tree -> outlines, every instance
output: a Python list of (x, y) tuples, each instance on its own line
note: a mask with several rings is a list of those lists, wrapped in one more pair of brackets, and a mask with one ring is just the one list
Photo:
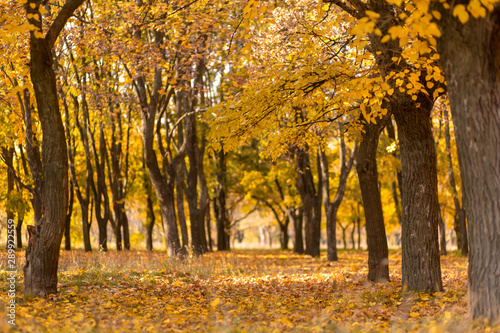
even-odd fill
[(320, 164), (322, 176), (322, 194), (327, 224), (327, 247), (328, 245), (327, 259), (331, 261), (338, 261), (338, 256), (336, 246), (336, 226), (337, 212), (344, 196), (347, 184), (347, 179), (354, 163), (357, 147), (356, 141), (351, 151), (350, 156), (348, 159), (342, 124), (340, 124), (339, 127), (339, 155), (340, 169), (339, 182), (335, 196), (333, 201), (330, 201), (330, 188), (328, 160), (324, 150), (320, 150)]
[(28, 0), (25, 6), (28, 22), (36, 28), (30, 31), (30, 72), (43, 134), (42, 145), (42, 170), (44, 186), (43, 198), (44, 214), (40, 220), (28, 228), (29, 239), (24, 270), (25, 282), (25, 293), (41, 296), (57, 292), (57, 270), (60, 246), (65, 227), (68, 201), (68, 168), (65, 132), (60, 113), (52, 55), (52, 49), (62, 29), (73, 13), (85, 0), (68, 0), (62, 8), (44, 36), (42, 24), (42, 0)]
[[(469, 306), (473, 318), (486, 318), (493, 322), (500, 320), (500, 289), (498, 285), (500, 274), (498, 268), (500, 264), (500, 244), (499, 240), (500, 220), (500, 175), (498, 171), (500, 163), (500, 129), (500, 99), (498, 58), (500, 60), (500, 6), (491, 2), (464, 1), (456, 4), (452, 10), (447, 2), (440, 4), (435, 4), (433, 8), (441, 13), (441, 20), (436, 21), (441, 30), (442, 34), (437, 43), (441, 64), (445, 72), (456, 139), (462, 181), (463, 197), (469, 228), (470, 251), (469, 256)], [(460, 56), (455, 52), (460, 49)]]
[(387, 237), (386, 235), (382, 205), (380, 194), (377, 164), (377, 150), (380, 133), (390, 119), (390, 114), (387, 114), (384, 119), (374, 124), (370, 123), (364, 122), (363, 133), (356, 159), (356, 166), (362, 197), (365, 214), (365, 223), (367, 239), (368, 255), (368, 279), (371, 281), (389, 281), (388, 250)]

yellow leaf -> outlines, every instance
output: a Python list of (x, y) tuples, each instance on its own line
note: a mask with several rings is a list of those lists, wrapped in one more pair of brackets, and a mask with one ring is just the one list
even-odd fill
[(438, 11), (434, 10), (433, 12), (432, 10), (432, 15), (438, 20), (442, 19), (441, 18), (441, 13)]
[(465, 6), (460, 4), (460, 5), (455, 6), (453, 10), (453, 16), (458, 17), (462, 24), (465, 24), (469, 19), (469, 14), (466, 9)]
[(211, 308), (212, 307), (216, 307), (220, 302), (220, 299), (218, 298), (216, 299), (210, 303)]
[(411, 312), (410, 311), (409, 316), (413, 318), (417, 318), (421, 316), (420, 315), (419, 313)]
[(284, 324), (285, 325), (289, 326), (293, 326), (293, 323), (289, 321), (286, 317), (281, 317), (280, 322)]
[(387, 3), (399, 6), (402, 4), (402, 0), (386, 0)]
[(365, 13), (371, 20), (375, 20), (379, 18), (380, 16), (380, 14), (369, 10), (366, 10)]
[(385, 35), (381, 40), (382, 43), (385, 43), (389, 41), (390, 39), (390, 35)]
[(434, 85), (434, 83), (429, 81), (426, 83), (427, 88), (431, 89)]

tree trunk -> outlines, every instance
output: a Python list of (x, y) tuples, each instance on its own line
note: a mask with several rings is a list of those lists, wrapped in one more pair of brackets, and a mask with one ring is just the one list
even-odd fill
[[(202, 253), (206, 253), (209, 249), (210, 237), (210, 221), (209, 223), (210, 215), (210, 204), (208, 192), (208, 188), (206, 183), (206, 179), (204, 171), (204, 165), (203, 165), (205, 149), (206, 144), (205, 131), (202, 131), (201, 142), (200, 147), (197, 152), (197, 160), (200, 162), (197, 169), (198, 173), (198, 180), (200, 191), (200, 196), (199, 203), (200, 201), (199, 223), (200, 233), (201, 249)], [(208, 241), (206, 240), (208, 235)]]
[[(12, 169), (13, 163), (14, 148), (12, 147), (6, 148), (2, 147), (2, 156), (6, 163), (7, 167), (7, 199), (8, 197), (7, 204), (7, 221), (14, 220), (14, 213), (12, 210), (10, 199), (14, 190), (14, 170)], [(8, 249), (9, 241), (9, 231), (6, 234), (6, 249)], [(10, 229), (5, 229), (8, 230)]]
[(217, 229), (217, 246), (219, 251), (226, 251), (230, 250), (230, 246), (229, 237), (230, 233), (229, 226), (229, 220), (227, 215), (226, 204), (226, 160), (225, 162), (226, 155), (222, 147), (221, 150), (215, 155), (217, 169), (216, 178), (217, 179), (216, 196), (214, 203), (214, 215), (216, 219)]
[(325, 152), (323, 149), (319, 154), (319, 160), (318, 167), (319, 173), (323, 176), (319, 177), (327, 222), (327, 242), (328, 244), (327, 259), (331, 261), (338, 261), (338, 255), (336, 245), (336, 221), (337, 213), (345, 193), (347, 183), (347, 179), (352, 168), (354, 160), (356, 148), (356, 143), (353, 147), (350, 158), (347, 160), (347, 151), (344, 138), (342, 124), (339, 124), (340, 165), (341, 167), (339, 183), (333, 202), (330, 202), (329, 185), (329, 169), (327, 157)]
[[(45, 38), (37, 38), (34, 31), (30, 31), (30, 71), (32, 84), (34, 89), (43, 136), (42, 143), (42, 169), (44, 186), (43, 199), (44, 213), (41, 219), (33, 226), (28, 227), (29, 240), (26, 252), (26, 263), (24, 267), (25, 293), (41, 296), (45, 296), (57, 292), (57, 272), (60, 247), (64, 231), (68, 202), (68, 163), (65, 131), (60, 113), (56, 85), (56, 81), (53, 64), (52, 49), (59, 33), (73, 12), (79, 7), (83, 0), (69, 0), (65, 4), (49, 29)], [(25, 7), (29, 23), (42, 30), (40, 9), (41, 1), (28, 0)]]
[(440, 213), (438, 222), (439, 226), (440, 252), (441, 255), (447, 255), (446, 242), (446, 227), (441, 215)]
[(388, 250), (387, 238), (385, 229), (382, 205), (380, 191), (378, 185), (378, 174), (376, 157), (379, 138), (381, 131), (383, 130), (385, 121), (381, 120), (376, 123), (364, 124), (364, 131), (357, 155), (357, 162), (356, 167), (362, 196), (365, 218), (365, 223), (368, 253), (368, 280), (373, 281), (389, 281)]
[(287, 250), (288, 248), (289, 236), (288, 231), (289, 221), (290, 221), (288, 216), (285, 216), (285, 220), (283, 223), (279, 223), (280, 231), (280, 245), (282, 250)]
[(343, 245), (344, 249), (347, 249), (347, 243), (346, 232), (346, 228), (343, 228), (342, 226), (342, 235)]
[(151, 184), (149, 179), (144, 179), (143, 182), (144, 182), (144, 186), (146, 190), (147, 202), (147, 235), (146, 246), (148, 251), (152, 251), (153, 249), (153, 231), (155, 220), (155, 216), (153, 202), (152, 198), (153, 192), (152, 194)]
[(184, 164), (183, 162), (176, 176), (176, 196), (177, 212), (179, 223), (179, 225), (181, 232), (182, 248), (187, 251), (189, 247), (189, 242), (187, 225), (184, 206), (184, 194), (185, 190), (184, 175), (184, 170), (183, 168)]
[(321, 208), (321, 198), (319, 198), (319, 203), (317, 193), (315, 189), (311, 168), (308, 148), (299, 148), (296, 153), (297, 186), (302, 202), (305, 233), (305, 253), (313, 257), (316, 257), (320, 255), (319, 246), (319, 237), (320, 233), (318, 229), (318, 219), (320, 222), (321, 216), (317, 216), (317, 215)]
[(303, 211), (302, 207), (298, 208), (294, 207), (287, 207), (287, 213), (292, 223), (294, 230), (294, 243), (293, 252), (299, 254), (304, 254), (303, 233), (303, 216), (302, 211)]
[[(500, 90), (499, 82), (500, 76), (499, 62), (500, 56), (500, 8), (496, 3), (494, 10), (486, 13), (486, 17), (482, 19), (471, 18), (465, 25), (461, 23), (447, 11), (442, 11), (442, 20), (436, 23), (441, 27), (442, 36), (438, 41), (438, 49), (440, 53), (440, 61), (446, 76), (453, 119), (458, 153), (463, 193), (463, 203), (466, 210), (469, 229), (470, 252), (469, 257), (469, 306), (473, 318), (487, 318), (493, 323), (500, 321), (500, 290), (499, 286), (500, 274), (500, 216), (500, 175), (499, 171), (500, 159)], [(456, 50), (461, 50), (458, 57)]]
[(71, 251), (71, 240), (70, 233), (71, 219), (73, 210), (74, 196), (74, 189), (72, 184), (70, 181), (70, 193), (68, 212), (66, 216), (65, 230), (64, 232), (65, 246), (65, 250), (69, 251), (70, 249)]
[(439, 210), (437, 180), (437, 162), (430, 113), (433, 103), (428, 100), (427, 96), (420, 96), (418, 102), (420, 106), (416, 107), (416, 102), (408, 101), (408, 96), (398, 96), (399, 107), (394, 114), (398, 127), (403, 181), (402, 186), (402, 286), (410, 291), (438, 292), (443, 290), (442, 284), (439, 251), (438, 230)]

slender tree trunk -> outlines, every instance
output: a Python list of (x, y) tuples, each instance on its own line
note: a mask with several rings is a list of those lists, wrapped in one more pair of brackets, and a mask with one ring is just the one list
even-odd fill
[[(442, 20), (437, 23), (441, 28), (442, 36), (438, 41), (438, 49), (440, 53), (440, 61), (446, 75), (457, 146), (463, 193), (463, 204), (466, 210), (469, 229), (470, 252), (469, 257), (469, 306), (473, 318), (487, 318), (493, 323), (500, 321), (500, 241), (500, 200), (498, 199), (500, 191), (500, 153), (500, 88), (499, 84), (500, 74), (499, 64), (500, 54), (500, 7), (496, 3), (493, 12), (487, 11), (485, 18), (476, 19), (472, 18), (464, 25), (446, 11), (442, 11)], [(456, 55), (456, 50), (460, 50), (460, 56)]]
[(453, 196), (455, 211), (454, 227), (457, 237), (457, 241), (458, 247), (461, 251), (463, 255), (467, 255), (468, 251), (467, 230), (465, 218), (465, 211), (461, 205), (456, 185), (455, 174), (453, 168), (453, 164), (451, 152), (451, 139), (449, 123), (448, 110), (444, 110), (445, 130), (445, 138), (447, 154), (448, 166), (448, 175)]
[[(60, 247), (64, 231), (68, 202), (68, 163), (65, 131), (60, 113), (53, 62), (52, 49), (59, 33), (71, 15), (81, 4), (84, 0), (69, 0), (63, 7), (52, 24), (45, 38), (37, 38), (32, 30), (29, 43), (30, 51), (30, 72), (36, 99), (39, 117), (43, 134), (42, 145), (42, 169), (44, 186), (43, 197), (44, 212), (42, 218), (33, 225), (28, 227), (29, 240), (26, 252), (26, 263), (24, 267), (25, 293), (43, 296), (57, 292), (57, 272)], [(29, 0), (25, 5), (26, 14), (29, 16), (28, 21), (38, 29), (42, 30), (40, 9), (41, 1)]]
[(440, 254), (443, 255), (447, 255), (446, 242), (446, 227), (441, 215), (441, 213), (440, 212), (439, 219), (439, 224), (440, 250)]
[[(12, 169), (13, 163), (13, 156), (14, 151), (13, 147), (6, 148), (2, 146), (2, 154), (7, 166), (7, 197), (10, 199), (14, 190), (14, 170)], [(9, 205), (7, 205), (7, 221), (14, 220), (14, 213)], [(9, 241), (9, 232), (6, 232), (6, 249), (8, 249)]]
[(69, 203), (68, 212), (66, 216), (66, 221), (64, 234), (65, 244), (65, 250), (69, 251), (70, 249), (71, 251), (71, 240), (70, 233), (71, 219), (73, 210), (74, 196), (74, 189), (72, 184), (70, 181), (70, 186)]
[[(210, 213), (210, 204), (208, 192), (208, 188), (206, 183), (206, 179), (204, 171), (204, 165), (203, 165), (206, 141), (205, 135), (205, 131), (202, 131), (202, 134), (200, 147), (197, 152), (197, 159), (199, 163), (197, 170), (198, 172), (198, 180), (200, 191), (200, 197), (199, 201), (200, 205), (199, 214), (199, 223), (200, 233), (201, 249), (202, 253), (206, 253), (209, 249), (210, 235), (209, 225)], [(207, 235), (209, 240), (207, 242)]]
[(288, 210), (288, 214), (292, 223), (294, 230), (294, 245), (293, 252), (299, 254), (304, 254), (303, 229), (303, 207), (295, 208), (297, 207), (290, 207)]
[(182, 246), (185, 251), (189, 248), (189, 244), (188, 231), (185, 213), (184, 204), (184, 194), (185, 190), (184, 173), (184, 169), (182, 165), (177, 173), (176, 180), (176, 194), (177, 212), (181, 234)]
[(287, 217), (286, 215), (285, 220), (283, 223), (279, 223), (280, 231), (280, 245), (282, 250), (287, 250), (288, 248), (289, 236), (288, 232), (289, 220), (290, 222), (288, 215)]
[(218, 170), (216, 174), (217, 183), (216, 194), (216, 198), (214, 202), (214, 215), (216, 219), (217, 227), (217, 246), (219, 251), (226, 251), (230, 250), (229, 235), (230, 235), (229, 224), (226, 208), (226, 160), (225, 162), (226, 155), (222, 147), (216, 156), (216, 166)]
[(371, 281), (389, 281), (388, 252), (387, 238), (385, 229), (382, 205), (378, 181), (377, 159), (376, 159), (379, 136), (384, 126), (384, 121), (380, 120), (375, 124), (372, 123), (364, 125), (364, 131), (357, 155), (357, 162), (356, 167), (362, 196), (365, 218), (365, 223), (368, 253), (368, 279)]
[(344, 249), (347, 249), (347, 243), (346, 232), (346, 228), (342, 227), (342, 235), (343, 245)]
[(144, 185), (146, 189), (147, 201), (147, 237), (146, 246), (148, 251), (152, 251), (153, 249), (153, 230), (155, 222), (155, 216), (153, 203), (152, 196), (153, 195), (151, 187), (150, 181), (151, 180), (148, 179), (144, 180)]

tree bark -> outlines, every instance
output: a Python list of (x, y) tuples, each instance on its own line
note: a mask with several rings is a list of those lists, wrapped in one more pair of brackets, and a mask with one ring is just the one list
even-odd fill
[(226, 251), (230, 250), (230, 245), (229, 238), (230, 234), (229, 225), (229, 221), (226, 208), (226, 163), (225, 159), (226, 155), (222, 147), (221, 149), (216, 155), (216, 163), (217, 171), (216, 176), (217, 182), (216, 193), (216, 197), (214, 201), (214, 215), (216, 219), (217, 231), (217, 247), (219, 251)]
[[(69, 0), (64, 5), (47, 32), (44, 38), (36, 38), (34, 31), (30, 31), (30, 73), (37, 103), (38, 112), (43, 133), (42, 146), (42, 170), (44, 186), (43, 199), (44, 212), (42, 218), (33, 226), (28, 227), (29, 240), (26, 252), (26, 263), (24, 267), (25, 293), (40, 296), (44, 296), (57, 292), (57, 272), (60, 247), (64, 231), (68, 200), (68, 162), (65, 132), (59, 108), (52, 52), (54, 44), (61, 30), (74, 11), (82, 4), (84, 0)], [(39, 9), (43, 1), (37, 0), (29, 0), (25, 6), (26, 14), (29, 15), (28, 21), (42, 32), (41, 16)]]
[(287, 209), (287, 213), (292, 223), (294, 230), (294, 243), (293, 252), (299, 254), (304, 254), (303, 229), (303, 207), (295, 208), (297, 207), (291, 207)]
[[(500, 321), (500, 241), (500, 202), (499, 198), (500, 188), (500, 127), (500, 6), (495, 4), (494, 10), (486, 13), (486, 17), (479, 19), (472, 18), (465, 24), (460, 23), (449, 11), (441, 10), (442, 20), (437, 22), (441, 29), (442, 36), (438, 41), (438, 49), (448, 85), (450, 103), (456, 138), (463, 192), (463, 204), (466, 210), (469, 233), (470, 250), (469, 257), (469, 307), (473, 318), (487, 318), (493, 323)], [(460, 55), (456, 56), (459, 49)]]
[(377, 149), (380, 134), (384, 127), (389, 114), (386, 119), (377, 121), (377, 123), (364, 124), (364, 131), (357, 155), (357, 162), (356, 167), (362, 196), (365, 218), (365, 223), (368, 253), (368, 280), (373, 281), (389, 281), (388, 250), (387, 238), (385, 228), (381, 198), (378, 184), (377, 155)]
[(440, 254), (443, 255), (447, 255), (446, 240), (446, 227), (441, 215), (441, 213), (440, 213), (438, 222), (439, 228), (439, 236), (440, 250)]
[(70, 186), (69, 203), (68, 212), (66, 216), (66, 220), (64, 233), (65, 245), (65, 250), (70, 251), (71, 249), (71, 240), (70, 233), (71, 219), (73, 210), (74, 196), (74, 189), (72, 184), (70, 181)]
[(410, 291), (419, 291), (434, 292), (443, 291), (440, 264), (438, 232), (439, 208), (437, 182), (437, 162), (430, 113), (433, 103), (428, 100), (427, 96), (422, 96), (419, 100), (420, 108), (414, 102), (400, 103), (409, 97), (407, 96), (398, 96), (398, 102), (399, 108), (394, 113), (398, 128), (400, 147), (403, 180), (402, 185), (402, 283), (403, 287)]
[(320, 236), (318, 221), (320, 222), (321, 216), (316, 216), (321, 210), (321, 199), (315, 189), (311, 168), (308, 148), (298, 148), (296, 152), (297, 188), (302, 201), (304, 228), (305, 226), (305, 253), (313, 257), (316, 257), (320, 255), (319, 242), (319, 234)]
[[(12, 211), (12, 207), (10, 207), (11, 202), (10, 199), (14, 190), (14, 171), (12, 168), (13, 164), (14, 148), (12, 147), (7, 148), (2, 146), (2, 156), (7, 166), (7, 210), (6, 208), (7, 221), (14, 220), (14, 212)], [(9, 234), (7, 231), (6, 236), (6, 249), (8, 249), (9, 241)]]

